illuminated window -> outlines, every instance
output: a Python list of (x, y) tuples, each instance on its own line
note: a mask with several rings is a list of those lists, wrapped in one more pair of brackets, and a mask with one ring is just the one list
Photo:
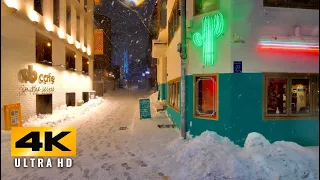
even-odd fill
[(169, 81), (168, 84), (169, 98), (168, 96), (169, 101), (168, 104), (174, 109), (178, 111), (180, 110), (180, 79), (176, 79), (176, 80)]
[(179, 7), (179, 3), (177, 2), (180, 2), (176, 0), (176, 1), (172, 10), (168, 23), (168, 42), (170, 43), (178, 29), (180, 25)]
[(71, 35), (71, 8), (69, 5), (66, 9), (66, 33), (69, 35)]
[(84, 74), (88, 74), (89, 72), (89, 61), (86, 57), (82, 57), (82, 73)]
[(41, 15), (43, 15), (43, 0), (34, 0), (34, 10), (40, 14)]
[(41, 34), (37, 32), (36, 35), (36, 62), (39, 63), (48, 65), (52, 65), (52, 40)]
[(264, 6), (270, 7), (274, 7), (291, 8), (308, 9), (319, 9), (319, 0), (293, 0), (287, 1), (289, 0), (264, 0), (263, 2)]
[(66, 69), (69, 70), (75, 71), (76, 70), (75, 67), (76, 53), (73, 51), (67, 48), (66, 49)]
[(287, 100), (286, 102), (287, 96), (287, 89), (288, 83), (287, 78), (267, 78), (266, 82), (267, 84), (267, 114), (287, 114)]
[(217, 76), (215, 75), (213, 76), (195, 76), (195, 100), (194, 113), (196, 117), (200, 117), (212, 119), (217, 119), (218, 117), (218, 85)]
[(60, 0), (53, 0), (53, 23), (58, 27), (59, 27), (60, 11)]
[(265, 90), (264, 117), (289, 117), (289, 120), (298, 116), (310, 116), (319, 115), (318, 111), (319, 107), (319, 101), (314, 100), (319, 98), (317, 78), (319, 78), (319, 75), (305, 75), (277, 74), (276, 77), (272, 77), (272, 74), (266, 74), (265, 77)]
[(206, 13), (212, 11), (219, 9), (219, 5), (218, 0), (194, 0), (195, 4), (195, 15), (198, 15)]

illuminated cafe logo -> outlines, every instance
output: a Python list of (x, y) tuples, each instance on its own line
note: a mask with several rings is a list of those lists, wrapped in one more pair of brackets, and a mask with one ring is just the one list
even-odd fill
[(50, 74), (52, 73), (46, 74), (39, 74), (39, 76), (38, 77), (38, 73), (34, 70), (32, 65), (28, 65), (28, 69), (21, 69), (18, 74), (18, 78), (21, 83), (28, 83), (26, 82), (34, 83), (38, 80), (40, 84), (45, 84), (49, 83), (54, 84), (55, 80), (55, 77)]

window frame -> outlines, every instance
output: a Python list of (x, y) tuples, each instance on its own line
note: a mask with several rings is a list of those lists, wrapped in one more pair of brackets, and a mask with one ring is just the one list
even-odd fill
[(67, 66), (71, 63), (68, 63), (69, 59), (68, 58), (68, 50), (71, 54), (72, 51), (75, 56), (76, 54), (76, 52), (71, 49), (66, 47), (65, 50), (65, 66), (66, 70), (71, 71), (76, 71), (76, 57), (72, 58), (74, 59), (74, 63), (71, 64), (74, 64), (74, 67), (69, 67)]
[[(180, 101), (181, 93), (177, 91), (178, 89), (180, 90), (180, 77), (173, 79), (169, 81), (168, 82), (168, 106), (169, 106), (173, 109), (178, 112), (180, 112), (180, 105), (176, 105), (181, 102)], [(176, 87), (178, 87), (179, 85), (179, 88)]]
[[(207, 120), (214, 120), (218, 121), (219, 119), (219, 74), (194, 74), (193, 77), (193, 104), (193, 118)], [(216, 110), (216, 115), (215, 117), (207, 116), (202, 116), (198, 114), (197, 115), (196, 108), (196, 101), (197, 93), (196, 88), (197, 90), (196, 83), (197, 78), (206, 77), (212, 77), (215, 76), (216, 84), (216, 95), (217, 97), (215, 98)]]
[[(89, 69), (90, 60), (86, 57), (82, 56), (82, 74), (87, 75), (89, 75), (89, 71), (91, 71)], [(87, 71), (86, 73), (84, 69), (84, 64), (86, 64), (88, 70)], [(85, 63), (83, 62), (86, 61)], [(88, 63), (89, 61), (89, 64), (86, 63)]]
[(53, 24), (57, 26), (58, 27), (60, 27), (60, 0), (53, 0)]
[(168, 22), (168, 45), (170, 45), (178, 30), (180, 26), (180, 22), (179, 9), (179, 0), (175, 0), (174, 4), (169, 17)]
[(41, 6), (40, 10), (39, 8), (38, 10), (35, 5), (36, 1), (37, 0), (34, 0), (33, 3), (33, 10), (42, 16), (43, 16), (43, 0), (38, 0)]
[[(290, 83), (289, 86), (290, 88), (289, 99), (290, 97), (289, 101), (290, 105), (289, 114), (290, 117), (295, 117), (300, 116), (305, 117), (312, 116), (314, 110), (312, 101), (313, 91), (311, 88), (312, 80), (312, 76), (307, 77), (309, 78), (304, 78), (300, 76), (292, 76), (290, 77), (289, 78)], [(309, 92), (309, 113), (307, 114), (301, 114), (295, 113), (297, 114), (292, 113), (292, 107), (291, 109), (292, 99), (292, 92), (291, 94), (292, 86), (292, 80), (295, 79), (308, 79), (309, 81), (309, 88), (308, 86)]]
[(66, 9), (66, 34), (70, 36), (71, 36), (72, 30), (72, 25), (71, 20), (72, 16), (71, 11), (72, 11), (71, 6), (67, 6)]
[[(288, 102), (290, 97), (289, 96), (289, 91), (290, 87), (289, 83), (290, 79), (288, 77), (279, 75), (275, 75), (277, 76), (272, 76), (264, 77), (264, 90), (263, 88), (264, 94), (264, 107), (266, 107), (262, 110), (264, 111), (263, 114), (267, 117), (276, 117), (280, 116), (285, 117), (289, 116), (289, 109)], [(277, 79), (275, 78), (286, 79), (287, 82), (286, 87), (287, 85), (285, 94), (286, 96), (286, 104), (287, 110), (286, 114), (268, 114), (267, 112), (268, 102), (267, 98), (268, 94), (268, 88), (267, 90), (268, 85), (267, 83), (269, 82), (268, 79)]]
[[(315, 119), (313, 118), (319, 119), (319, 114), (317, 110), (317, 102), (316, 98), (312, 98), (316, 96), (317, 96), (317, 92), (319, 78), (319, 74), (317, 73), (263, 73), (263, 87), (262, 92), (263, 90), (262, 97), (262, 116), (264, 120), (294, 120)], [(270, 114), (266, 114), (267, 108), (267, 85), (268, 87), (267, 81), (268, 83), (267, 78), (287, 78), (287, 84), (286, 95), (287, 99), (286, 103), (287, 109), (287, 113), (286, 115), (282, 114), (274, 114), (276, 115)], [(295, 79), (309, 79), (309, 93), (310, 97), (309, 102), (309, 109), (310, 113), (306, 114), (294, 114), (293, 115), (291, 106), (292, 98), (292, 80)]]
[(220, 9), (220, 2), (221, 1), (217, 0), (217, 7), (215, 9), (209, 10), (205, 12), (199, 13), (197, 13), (196, 8), (196, 0), (193, 0), (193, 14), (194, 18), (196, 16), (203, 16), (203, 15), (211, 12), (216, 11)]
[[(45, 65), (52, 66), (53, 60), (53, 56), (52, 43), (52, 39), (44, 35), (37, 31), (36, 30), (35, 46), (35, 57), (36, 63), (42, 64)], [(49, 42), (51, 45), (50, 44), (51, 52), (50, 51), (51, 56), (50, 61), (44, 62), (44, 59), (41, 61), (39, 61), (39, 59), (37, 51), (38, 47), (38, 43), (39, 41), (43, 41), (44, 40), (50, 40), (50, 42)], [(42, 58), (44, 58), (44, 57), (43, 55)], [(39, 38), (41, 39), (38, 39)]]
[(311, 6), (305, 6), (307, 5), (301, 6), (297, 4), (292, 3), (294, 2), (281, 3), (280, 5), (275, 5), (274, 3), (268, 2), (270, 0), (263, 0), (263, 5), (264, 7), (281, 8), (299, 9), (304, 9), (315, 10), (319, 10), (319, 5), (317, 8), (317, 0), (311, 0), (313, 1), (313, 5)]

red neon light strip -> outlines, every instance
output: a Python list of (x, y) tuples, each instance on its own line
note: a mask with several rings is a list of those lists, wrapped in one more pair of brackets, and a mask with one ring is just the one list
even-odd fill
[(260, 45), (260, 49), (264, 49), (263, 50), (269, 49), (271, 50), (273, 49), (278, 50), (282, 50), (286, 51), (285, 50), (289, 51), (290, 50), (297, 51), (314, 52), (319, 52), (319, 47), (304, 47), (306, 46), (298, 47), (288, 46), (284, 46), (278, 45), (280, 46), (271, 45), (273, 46), (267, 45)]

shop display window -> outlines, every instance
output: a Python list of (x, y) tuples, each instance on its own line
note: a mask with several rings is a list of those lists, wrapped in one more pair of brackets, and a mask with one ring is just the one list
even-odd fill
[(83, 74), (87, 74), (88, 76), (89, 72), (89, 61), (86, 57), (82, 57), (82, 72)]
[(264, 116), (272, 118), (277, 117), (282, 117), (290, 119), (295, 119), (300, 117), (298, 116), (319, 116), (319, 92), (318, 81), (319, 75), (313, 74), (291, 74), (287, 73), (283, 74), (275, 74), (269, 73), (265, 74), (264, 105)]
[(206, 76), (200, 75), (202, 76), (195, 76), (195, 88), (194, 93), (195, 91), (194, 100), (195, 105), (194, 108), (194, 113), (196, 117), (201, 117), (211, 119), (217, 119), (218, 107), (218, 84), (217, 77), (216, 75), (212, 76)]
[(168, 90), (169, 94), (168, 98), (169, 100), (168, 104), (174, 109), (178, 111), (180, 110), (180, 79), (176, 79), (176, 80), (169, 81), (168, 84)]
[(75, 52), (71, 50), (66, 48), (66, 69), (68, 70), (72, 70), (72, 71), (76, 70), (75, 68), (75, 64), (76, 56)]
[(52, 65), (52, 40), (41, 34), (37, 32), (36, 35), (36, 62), (39, 63), (48, 65)]
[(287, 114), (287, 100), (286, 102), (287, 96), (287, 84), (288, 86), (287, 78), (268, 78), (267, 81), (267, 114)]

